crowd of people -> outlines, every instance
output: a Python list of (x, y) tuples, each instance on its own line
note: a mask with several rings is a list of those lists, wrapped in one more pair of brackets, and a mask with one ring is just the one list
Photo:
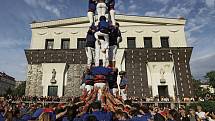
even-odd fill
[[(0, 121), (215, 121), (215, 111), (204, 112), (200, 106), (199, 106), (194, 109), (185, 110), (185, 106), (180, 106), (179, 108), (175, 108), (151, 106), (147, 106), (140, 102), (144, 101), (149, 102), (162, 101), (166, 102), (173, 101), (173, 99), (169, 97), (159, 97), (155, 98), (147, 97), (141, 99), (134, 97), (127, 97), (127, 90), (128, 80), (126, 77), (126, 72), (122, 71), (118, 72), (116, 65), (116, 56), (118, 45), (122, 40), (121, 33), (119, 29), (119, 24), (115, 20), (115, 12), (114, 8), (115, 4), (115, 0), (89, 0), (89, 6), (88, 15), (90, 23), (89, 29), (87, 33), (86, 42), (87, 67), (81, 79), (81, 83), (82, 95), (79, 97), (72, 97), (68, 98), (62, 97), (46, 97), (28, 96), (18, 97), (8, 96), (0, 100)], [(95, 20), (95, 14), (96, 10), (98, 14), (98, 20), (96, 24)], [(184, 100), (194, 101), (196, 98), (184, 98)], [(32, 104), (26, 104), (25, 101), (32, 101)], [(106, 14), (107, 12), (111, 19), (107, 19)], [(44, 104), (38, 102), (50, 102)], [(117, 80), (119, 74), (120, 80)]]
[[(140, 103), (133, 103), (132, 100), (124, 100), (119, 97), (115, 98), (108, 92), (103, 89), (104, 93), (102, 101), (96, 101), (95, 93), (91, 93), (89, 97), (85, 92), (81, 97), (71, 98), (71, 102), (67, 104), (65, 103), (51, 103), (44, 105), (37, 103), (33, 103), (30, 105), (28, 105), (23, 102), (12, 103), (6, 99), (1, 99), (0, 104), (0, 121), (215, 121), (215, 114), (214, 116), (215, 111), (203, 111), (201, 106), (198, 106), (194, 109), (190, 108), (186, 110), (185, 106), (181, 106), (178, 108), (161, 107), (141, 105)], [(98, 91), (98, 89), (93, 89), (94, 92)]]

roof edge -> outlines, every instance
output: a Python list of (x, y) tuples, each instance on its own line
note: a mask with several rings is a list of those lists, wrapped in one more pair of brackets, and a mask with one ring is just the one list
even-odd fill
[[(128, 22), (145, 23), (149, 23), (154, 24), (152, 23), (166, 24), (183, 25), (185, 25), (186, 21), (185, 19), (179, 18), (168, 18), (160, 17), (144, 16), (126, 15), (121, 14), (117, 14), (116, 16), (116, 20), (120, 22)], [(70, 18), (54, 20), (47, 21), (35, 22), (30, 24), (31, 26), (31, 28), (36, 28), (49, 27), (53, 27), (67, 25), (80, 24), (84, 23), (88, 23), (89, 21), (87, 17), (76, 17), (74, 18)]]

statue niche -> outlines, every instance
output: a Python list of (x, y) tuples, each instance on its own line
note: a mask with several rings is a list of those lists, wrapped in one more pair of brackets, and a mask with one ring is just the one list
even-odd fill
[(164, 69), (162, 67), (160, 70), (160, 74), (161, 78), (160, 79), (160, 83), (166, 83), (166, 81), (164, 77), (165, 73), (166, 73)]
[(54, 68), (52, 71), (52, 79), (49, 81), (53, 84), (57, 83), (56, 78), (55, 80), (56, 76), (56, 70)]

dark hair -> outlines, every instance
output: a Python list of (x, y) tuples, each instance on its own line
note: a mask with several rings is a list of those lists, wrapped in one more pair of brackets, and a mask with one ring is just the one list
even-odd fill
[(99, 66), (103, 66), (103, 60), (99, 60)]
[(130, 115), (133, 117), (135, 117), (141, 114), (139, 110), (135, 109), (130, 111)]
[(147, 106), (141, 106), (141, 110), (145, 113), (149, 113), (149, 107)]
[(180, 119), (180, 115), (175, 109), (171, 109), (169, 112), (170, 116), (171, 114), (172, 116), (173, 117), (175, 121), (182, 121)]
[(99, 102), (93, 102), (91, 105), (92, 109), (99, 109), (100, 111), (101, 107), (101, 103)]
[(74, 105), (72, 106), (70, 106), (66, 107), (67, 111), (65, 115), (67, 116), (69, 120), (73, 120), (76, 116), (78, 113), (78, 111), (77, 113), (78, 106)]
[(98, 19), (101, 21), (106, 21), (106, 17), (104, 16), (102, 16)]
[(125, 99), (124, 104), (127, 105), (131, 106), (132, 104), (132, 100), (126, 100)]
[(87, 118), (87, 121), (98, 121), (96, 117), (97, 116), (91, 115), (90, 114)]
[(123, 112), (123, 116), (126, 120), (130, 118), (129, 117), (127, 113), (125, 112)]
[(118, 22), (115, 23), (117, 24), (115, 25), (120, 26)]

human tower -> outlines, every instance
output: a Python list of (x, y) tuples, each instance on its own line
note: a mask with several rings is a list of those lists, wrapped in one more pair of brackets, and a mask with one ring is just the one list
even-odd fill
[[(121, 33), (119, 29), (119, 24), (115, 20), (115, 0), (89, 0), (88, 19), (89, 17), (89, 29), (87, 33), (86, 40), (86, 47), (85, 47), (87, 58), (87, 67), (82, 77), (82, 82), (81, 89), (83, 89), (83, 94), (81, 99), (89, 104), (95, 101), (100, 101), (104, 105), (109, 106), (109, 109), (114, 107), (117, 103), (119, 99), (127, 100), (126, 92), (127, 88), (127, 80), (125, 74), (127, 73), (123, 72), (118, 73), (118, 70), (115, 66), (116, 66), (116, 57), (117, 49), (119, 44), (122, 40)], [(117, 81), (118, 74), (120, 75), (120, 81)], [(96, 13), (98, 14), (96, 18)]]

